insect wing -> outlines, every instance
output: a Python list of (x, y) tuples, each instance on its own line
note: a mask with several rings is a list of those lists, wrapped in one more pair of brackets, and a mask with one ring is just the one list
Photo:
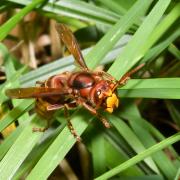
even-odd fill
[(58, 88), (53, 88), (37, 87), (32, 87), (28, 88), (23, 88), (9, 89), (5, 91), (7, 92), (5, 92), (8, 97), (21, 99), (26, 98), (35, 98), (51, 96), (56, 95), (68, 95), (69, 93), (68, 91), (64, 89), (65, 90)]
[(57, 30), (60, 36), (60, 37), (64, 43), (67, 47), (71, 54), (74, 56), (75, 60), (80, 67), (87, 71), (88, 69), (88, 68), (85, 62), (81, 52), (80, 49), (80, 48), (71, 30), (66, 26), (62, 24), (57, 24), (56, 27)]

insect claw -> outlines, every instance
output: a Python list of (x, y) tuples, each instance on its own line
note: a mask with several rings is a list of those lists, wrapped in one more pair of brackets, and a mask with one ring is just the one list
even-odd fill
[(121, 82), (118, 84), (126, 85), (127, 81), (132, 78), (128, 77)]
[(31, 131), (36, 132), (44, 132), (49, 128), (45, 127), (47, 128), (37, 128), (35, 127), (31, 129), (33, 130)]
[(106, 128), (110, 128), (111, 126), (109, 122), (104, 118), (102, 118), (100, 119), (103, 124)]
[(77, 136), (75, 137), (77, 142), (82, 142), (82, 140), (80, 136)]
[(111, 128), (111, 125), (107, 122), (104, 123), (104, 124), (106, 128)]

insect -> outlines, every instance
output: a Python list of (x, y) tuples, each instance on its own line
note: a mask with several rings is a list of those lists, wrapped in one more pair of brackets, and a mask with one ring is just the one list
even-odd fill
[[(106, 72), (102, 71), (93, 71), (88, 68), (81, 53), (80, 48), (73, 34), (70, 29), (66, 26), (62, 24), (57, 24), (57, 31), (61, 39), (74, 57), (76, 64), (78, 64), (81, 70), (74, 72), (66, 72), (59, 74), (53, 76), (43, 82), (36, 82), (40, 85), (36, 87), (22, 88), (10, 89), (6, 90), (6, 95), (12, 98), (36, 98), (36, 112), (47, 119), (50, 119), (53, 112), (58, 109), (64, 108), (64, 114), (68, 121), (68, 126), (72, 134), (80, 141), (80, 138), (73, 127), (69, 118), (68, 109), (70, 108), (74, 108), (80, 105), (89, 111), (99, 119), (107, 129), (110, 127), (108, 120), (101, 115), (98, 111), (100, 108), (110, 113), (112, 113), (114, 109), (118, 107), (119, 101), (116, 90), (118, 86), (124, 85), (131, 75), (140, 69), (144, 65), (142, 64), (131, 71), (127, 73), (119, 80), (114, 79), (111, 75)], [(38, 128), (32, 129), (35, 131), (45, 131), (49, 126), (49, 122), (47, 127), (42, 129)]]

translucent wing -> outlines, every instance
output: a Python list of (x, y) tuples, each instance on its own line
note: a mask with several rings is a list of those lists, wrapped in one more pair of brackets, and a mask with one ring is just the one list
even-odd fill
[(74, 56), (75, 60), (80, 67), (85, 70), (88, 70), (88, 68), (85, 62), (81, 52), (80, 49), (80, 48), (71, 30), (66, 26), (62, 24), (57, 24), (56, 27), (57, 30), (60, 36), (60, 37), (64, 43), (67, 47), (71, 54)]
[(27, 88), (23, 88), (9, 89), (5, 91), (7, 92), (5, 92), (8, 97), (21, 99), (26, 98), (33, 98), (46, 97), (56, 95), (68, 95), (69, 93), (68, 91), (64, 89), (64, 90), (57, 88), (53, 88), (37, 87), (31, 87)]

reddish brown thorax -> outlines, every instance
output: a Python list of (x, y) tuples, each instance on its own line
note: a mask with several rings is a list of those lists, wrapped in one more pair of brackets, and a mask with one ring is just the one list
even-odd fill
[(79, 72), (72, 74), (68, 81), (68, 83), (69, 87), (73, 89), (73, 93), (78, 96), (82, 97), (84, 99), (94, 107), (97, 109), (101, 107), (102, 107), (108, 111), (109, 112), (113, 112), (114, 107), (118, 107), (119, 102), (117, 97), (114, 92), (113, 93), (111, 89), (115, 86), (114, 85), (111, 81), (103, 79), (98, 76), (92, 72), (93, 73), (87, 72)]

